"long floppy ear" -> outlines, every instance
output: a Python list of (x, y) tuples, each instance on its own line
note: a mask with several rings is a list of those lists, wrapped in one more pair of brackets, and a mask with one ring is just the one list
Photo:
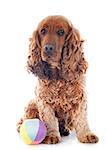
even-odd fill
[(48, 78), (49, 79), (52, 75), (52, 74), (49, 64), (42, 60), (41, 55), (40, 37), (39, 36), (38, 31), (34, 31), (32, 35), (32, 38), (30, 38), (29, 53), (27, 64), (27, 68), (28, 72), (31, 72), (35, 75), (42, 79)]
[(68, 34), (63, 48), (62, 55), (61, 67), (62, 71), (62, 75), (65, 80), (74, 82), (75, 81), (79, 79), (79, 77), (83, 75), (83, 73), (84, 75), (87, 69), (87, 65), (88, 66), (86, 61), (84, 57), (83, 48), (83, 43), (84, 41), (80, 39), (80, 35), (78, 30), (73, 27), (72, 27), (69, 32), (69, 34)]
[(34, 31), (32, 35), (32, 38), (29, 39), (30, 42), (29, 47), (29, 53), (28, 57), (27, 66), (28, 71), (32, 71), (30, 72), (34, 73), (34, 66), (36, 66), (37, 65), (39, 61), (41, 61), (40, 45), (39, 37), (38, 32), (39, 31)]

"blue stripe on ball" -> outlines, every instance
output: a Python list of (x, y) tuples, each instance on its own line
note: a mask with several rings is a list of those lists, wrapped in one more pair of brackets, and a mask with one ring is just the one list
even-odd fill
[(33, 141), (34, 141), (38, 133), (39, 129), (39, 122), (41, 122), (37, 119), (28, 119), (30, 120), (26, 120), (25, 125), (26, 130), (30, 139)]

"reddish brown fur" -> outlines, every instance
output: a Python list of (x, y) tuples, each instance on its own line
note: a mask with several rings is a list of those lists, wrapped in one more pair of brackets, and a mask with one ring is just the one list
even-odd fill
[[(19, 132), (20, 126), (24, 119), (33, 118), (38, 118), (44, 121), (46, 125), (47, 129), (47, 135), (43, 143), (58, 143), (61, 139), (60, 135), (68, 135), (70, 130), (75, 129), (79, 141), (85, 143), (94, 143), (98, 142), (98, 138), (91, 132), (88, 126), (86, 114), (86, 97), (84, 87), (84, 75), (87, 69), (87, 63), (84, 57), (83, 49), (82, 45), (83, 41), (80, 37), (79, 31), (65, 18), (61, 16), (51, 16), (44, 19), (39, 25), (36, 31), (35, 30), (31, 39), (30, 38), (30, 43), (28, 61), (28, 68), (33, 74), (38, 76), (38, 83), (37, 87), (35, 100), (31, 101), (27, 107), (23, 119), (19, 122), (18, 127)], [(55, 52), (51, 57), (47, 57), (44, 53), (44, 45), (48, 43), (55, 43)], [(65, 32), (63, 36), (59, 37), (56, 35), (57, 29), (63, 28)], [(43, 37), (40, 32), (43, 27), (48, 28), (48, 33)]]

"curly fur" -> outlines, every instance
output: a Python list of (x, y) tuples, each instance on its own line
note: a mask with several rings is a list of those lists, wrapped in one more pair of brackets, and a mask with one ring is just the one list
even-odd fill
[[(88, 125), (87, 120), (86, 107), (87, 109), (86, 101), (86, 97), (84, 87), (84, 76), (86, 72), (87, 68), (87, 62), (85, 59), (83, 49), (83, 41), (80, 37), (79, 31), (65, 18), (61, 16), (51, 16), (46, 18), (39, 24), (38, 29), (34, 32), (32, 37), (30, 40), (29, 53), (28, 60), (27, 65), (28, 63), (28, 70), (32, 72), (34, 75), (38, 76), (38, 82), (36, 91), (36, 95), (35, 99), (31, 101), (28, 105), (25, 110), (25, 115), (18, 124), (18, 131), (20, 130), (20, 126), (25, 119), (32, 118), (38, 118), (44, 121), (46, 125), (47, 129), (47, 135), (43, 143), (57, 143), (61, 141), (61, 136), (65, 136), (69, 134), (69, 131), (75, 129), (77, 137), (80, 142), (87, 143), (94, 143), (98, 142), (98, 138), (91, 132)], [(58, 62), (55, 67), (52, 62), (44, 60), (42, 54), (43, 46), (42, 48), (43, 41), (40, 36), (40, 28), (42, 28), (43, 24), (46, 24), (47, 22), (54, 26), (58, 25), (62, 22), (62, 27), (65, 27), (66, 33), (64, 38), (60, 41), (61, 51), (60, 55), (58, 50), (56, 50), (57, 57), (58, 55), (60, 59), (57, 58)], [(58, 39), (56, 43), (58, 45)], [(51, 36), (54, 38), (54, 35)], [(53, 34), (53, 30), (52, 32), (51, 34)]]

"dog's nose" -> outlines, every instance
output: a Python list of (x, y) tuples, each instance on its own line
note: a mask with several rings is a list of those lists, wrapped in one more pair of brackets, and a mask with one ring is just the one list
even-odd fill
[(44, 48), (46, 53), (48, 54), (52, 54), (55, 48), (55, 46), (51, 44), (46, 44)]

